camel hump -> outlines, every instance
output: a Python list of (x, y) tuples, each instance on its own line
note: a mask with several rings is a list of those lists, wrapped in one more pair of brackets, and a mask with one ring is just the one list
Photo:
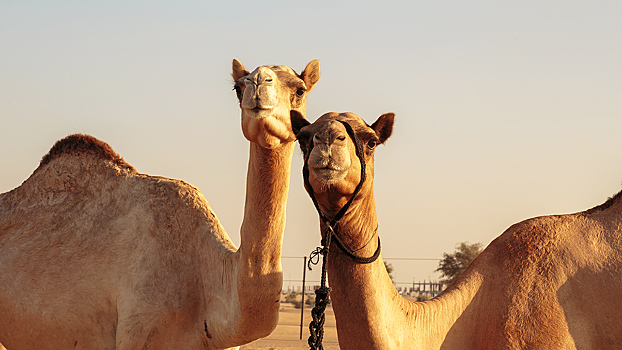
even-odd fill
[(45, 156), (41, 160), (39, 167), (41, 167), (49, 163), (53, 160), (63, 155), (81, 156), (90, 155), (102, 159), (110, 161), (120, 167), (126, 168), (135, 171), (134, 167), (128, 163), (106, 143), (90, 135), (84, 134), (72, 134), (56, 142)]

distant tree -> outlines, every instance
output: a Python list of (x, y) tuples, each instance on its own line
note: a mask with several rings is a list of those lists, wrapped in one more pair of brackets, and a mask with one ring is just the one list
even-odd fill
[(286, 296), (284, 302), (286, 303), (290, 303), (294, 304), (297, 300), (297, 297), (298, 293), (294, 292), (292, 292)]
[(393, 274), (394, 268), (391, 263), (386, 263), (388, 262), (384, 261), (385, 269), (386, 267), (387, 273), (388, 273), (390, 278), (393, 283), (395, 285), (394, 278)]
[(422, 302), (425, 301), (430, 300), (430, 297), (424, 294), (420, 294), (416, 297), (416, 301), (418, 302)]
[(450, 254), (446, 253), (443, 253), (443, 259), (439, 262), (439, 266), (435, 271), (440, 272), (442, 277), (441, 282), (450, 284), (458, 277), (481, 252), (483, 249), (482, 243), (474, 243), (462, 242), (457, 244), (454, 252)]

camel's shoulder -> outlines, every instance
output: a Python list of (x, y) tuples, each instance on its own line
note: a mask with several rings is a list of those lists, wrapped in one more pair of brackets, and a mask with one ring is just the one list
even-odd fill
[(200, 190), (193, 185), (182, 180), (143, 174), (138, 174), (129, 178), (130, 186), (136, 193), (135, 201), (140, 202), (152, 224), (150, 234), (165, 247), (170, 248), (182, 249), (186, 247), (195, 246), (197, 241), (207, 240), (203, 247), (223, 248), (222, 252), (232, 252), (237, 249), (228, 237), (217, 216)]
[(502, 236), (505, 236), (509, 249), (515, 248), (528, 254), (533, 254), (536, 250), (540, 249), (546, 245), (554, 243), (560, 239), (563, 229), (569, 222), (573, 220), (574, 215), (550, 215), (531, 218), (520, 222), (513, 225), (504, 232)]
[(606, 260), (613, 251), (622, 249), (622, 221), (619, 208), (622, 197), (622, 192), (608, 199), (605, 203), (588, 210), (571, 214), (542, 216), (530, 218), (512, 225), (504, 232), (489, 244), (480, 257), (485, 262), (484, 266), (493, 266), (498, 271), (503, 271), (513, 278), (522, 283), (531, 277), (563, 273), (559, 270), (570, 271), (580, 262), (586, 264)]
[(505, 271), (519, 279), (549, 268), (567, 257), (565, 253), (568, 249), (568, 243), (577, 239), (575, 229), (580, 225), (585, 225), (585, 217), (578, 214), (566, 214), (535, 217), (514, 224), (489, 244), (481, 255), (489, 257), (488, 262), (493, 261), (499, 271)]
[(156, 209), (160, 206), (164, 207), (181, 209), (182, 207), (189, 208), (199, 208), (206, 209), (210, 207), (207, 201), (199, 189), (195, 186), (185, 181), (166, 177), (143, 174), (139, 174), (133, 177), (133, 181), (143, 183), (140, 187), (144, 188), (145, 195), (147, 195), (149, 200)]
[(508, 261), (515, 265), (523, 266), (529, 261), (532, 265), (537, 262), (550, 263), (548, 264), (558, 263), (565, 257), (574, 256), (583, 251), (590, 252), (590, 247), (602, 245), (604, 241), (614, 239), (620, 236), (620, 226), (619, 205), (622, 200), (622, 192), (619, 192), (600, 205), (585, 211), (569, 214), (541, 216), (528, 219), (513, 225), (504, 232), (497, 240), (493, 241), (508, 257)]

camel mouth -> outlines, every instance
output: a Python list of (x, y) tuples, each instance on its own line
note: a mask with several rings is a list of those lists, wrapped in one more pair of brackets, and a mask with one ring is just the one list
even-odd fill
[(253, 99), (255, 100), (245, 101), (241, 104), (242, 109), (248, 112), (255, 113), (261, 113), (267, 111), (273, 111), (278, 105), (278, 100), (260, 99)]
[(336, 166), (333, 164), (328, 164), (330, 165), (313, 167), (315, 171), (338, 171), (340, 172), (344, 170), (340, 167)]
[(348, 170), (350, 166), (350, 163), (344, 164), (338, 160), (330, 156), (327, 157), (322, 156), (318, 157), (310, 157), (308, 164), (309, 167), (316, 171), (326, 171), (343, 172)]
[(257, 118), (261, 119), (269, 116), (273, 114), (272, 111), (273, 113), (274, 108), (256, 106), (252, 108), (244, 108), (244, 110), (249, 117)]
[(315, 178), (325, 185), (330, 185), (338, 182), (344, 179), (348, 172), (341, 169), (331, 166), (326, 166), (324, 167), (311, 167), (311, 172)]
[(267, 107), (263, 107), (257, 106), (253, 108), (247, 108), (246, 110), (255, 112), (266, 111), (272, 110), (272, 108)]

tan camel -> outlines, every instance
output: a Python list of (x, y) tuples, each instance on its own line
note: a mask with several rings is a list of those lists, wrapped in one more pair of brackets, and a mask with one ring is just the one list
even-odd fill
[(318, 60), (311, 61), (300, 75), (286, 66), (263, 66), (250, 73), (235, 59), (232, 74), (240, 103), (244, 135), (251, 141), (245, 206), (240, 248), (236, 249), (198, 189), (183, 181), (140, 174), (103, 142), (87, 135), (72, 135), (55, 144), (32, 175), (19, 187), (0, 196), (0, 341), (9, 349), (220, 349), (239, 346), (270, 334), (278, 320), (279, 298), (282, 286), (281, 251), (291, 164), (295, 138), (290, 126), (290, 112), (300, 116), (306, 114), (306, 97), (320, 77)]
[[(331, 298), (337, 324), (340, 349), (619, 349), (622, 343), (622, 214), (622, 191), (602, 205), (576, 214), (533, 218), (514, 225), (492, 242), (459, 278), (446, 291), (431, 301), (418, 303), (407, 301), (398, 294), (387, 273), (381, 258), (369, 264), (357, 264), (333, 244), (328, 255), (328, 281), (332, 289)], [(292, 120), (309, 170), (309, 186), (325, 216), (331, 219), (352, 195), (361, 178), (359, 161), (353, 144), (340, 120), (349, 123), (365, 146), (366, 180), (348, 211), (334, 229), (345, 245), (361, 256), (370, 257), (380, 244), (375, 235), (377, 224), (372, 181), (374, 172), (374, 146), (385, 142), (392, 133), (393, 114), (382, 115), (370, 128), (355, 114), (328, 113), (309, 126), (306, 120)], [(326, 225), (320, 224), (324, 236)]]

